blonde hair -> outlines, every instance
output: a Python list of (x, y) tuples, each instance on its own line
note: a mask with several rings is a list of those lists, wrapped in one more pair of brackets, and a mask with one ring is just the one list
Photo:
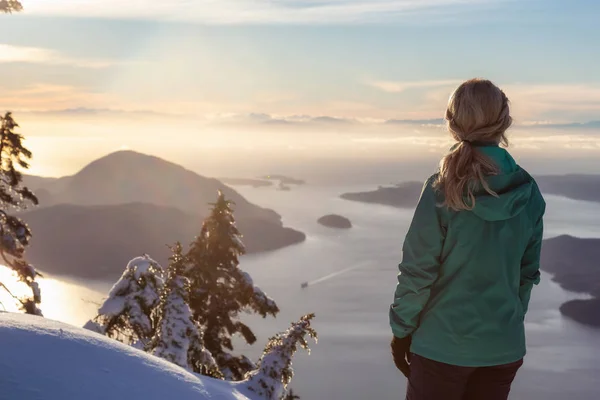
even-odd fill
[(455, 140), (459, 142), (441, 161), (439, 176), (433, 186), (444, 194), (444, 205), (453, 210), (472, 210), (475, 205), (474, 191), (481, 186), (490, 195), (497, 196), (487, 183), (484, 177), (499, 174), (498, 166), (488, 157), (478, 150), (475, 142), (481, 142), (508, 145), (508, 141), (505, 133), (512, 123), (512, 119), (509, 111), (509, 101), (504, 92), (490, 81), (481, 79), (471, 79), (460, 85), (450, 97), (445, 117), (448, 129)]

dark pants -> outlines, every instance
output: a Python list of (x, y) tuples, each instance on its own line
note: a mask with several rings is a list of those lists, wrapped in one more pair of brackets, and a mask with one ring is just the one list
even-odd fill
[(511, 364), (489, 367), (465, 367), (455, 366), (438, 362), (413, 354), (411, 355), (410, 374), (406, 400), (507, 400), (512, 383), (518, 370), (523, 365), (523, 359)]

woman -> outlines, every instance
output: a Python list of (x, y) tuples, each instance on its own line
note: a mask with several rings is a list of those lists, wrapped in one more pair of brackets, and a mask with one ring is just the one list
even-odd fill
[(446, 113), (448, 128), (456, 143), (442, 160), (439, 172), (426, 181), (403, 247), (403, 254), (394, 301), (390, 309), (390, 323), (393, 331), (392, 352), (396, 366), (409, 378), (407, 400), (506, 400), (517, 371), (521, 366), (526, 352), (524, 324), (532, 287), (540, 281), (539, 265), (545, 203), (533, 178), (521, 168), (500, 144), (507, 146), (506, 131), (512, 123), (508, 100), (504, 93), (489, 80), (472, 79), (460, 85), (452, 95)]

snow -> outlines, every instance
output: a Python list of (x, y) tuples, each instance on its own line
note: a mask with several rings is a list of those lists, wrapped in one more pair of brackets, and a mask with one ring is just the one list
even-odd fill
[(147, 255), (135, 258), (128, 263), (121, 277), (110, 290), (107, 298), (99, 308), (97, 318), (85, 324), (86, 328), (98, 333), (104, 333), (113, 338), (115, 328), (114, 323), (121, 319), (129, 330), (138, 337), (130, 339), (134, 342), (140, 340), (144, 343), (152, 331), (152, 324), (148, 315), (144, 310), (152, 309), (159, 302), (159, 293), (163, 286), (163, 270), (161, 266)]
[(35, 282), (30, 282), (29, 285), (32, 291), (34, 299), (41, 299), (41, 291), (38, 282), (33, 281)]
[(38, 274), (34, 267), (30, 264), (24, 264), (23, 267), (23, 274), (28, 277), (32, 277), (33, 278), (37, 276)]
[(303, 316), (298, 322), (293, 323), (290, 329), (271, 338), (258, 364), (258, 368), (248, 374), (245, 385), (248, 391), (261, 398), (267, 400), (279, 400), (287, 394), (287, 386), (291, 380), (294, 374), (292, 366), (292, 358), (298, 346), (306, 349), (310, 353), (306, 339), (307, 335), (316, 341), (317, 335), (313, 328), (309, 325), (314, 314)]
[(5, 233), (2, 237), (2, 246), (7, 252), (11, 254), (15, 252), (17, 248), (15, 239), (14, 238), (11, 234)]
[(146, 254), (141, 257), (137, 257), (131, 260), (128, 264), (126, 268), (134, 271), (134, 275), (136, 280), (141, 278), (145, 274), (149, 273), (153, 269), (157, 268), (162, 269), (158, 263)]
[(94, 400), (119, 399), (162, 400), (247, 400), (251, 399), (237, 389), (236, 384), (192, 374), (167, 361), (153, 356), (111, 339), (87, 330), (35, 316), (0, 312), (0, 377), (0, 398), (24, 400), (54, 400), (77, 399)]
[(258, 304), (265, 305), (263, 306), (270, 310), (278, 308), (274, 300), (267, 295), (264, 291), (254, 284), (252, 277), (246, 272), (240, 270), (243, 282), (243, 284), (247, 286), (252, 288), (254, 293), (254, 299)]
[(245, 284), (249, 286), (254, 286), (254, 283), (252, 278), (251, 278), (250, 274), (246, 272), (242, 272), (242, 276)]
[[(127, 299), (124, 297), (112, 297), (116, 295), (114, 294), (115, 288), (120, 289), (122, 288), (117, 286), (116, 284), (111, 291), (109, 296), (101, 306), (98, 311), (99, 314), (109, 316), (114, 316), (118, 315), (123, 312)], [(118, 283), (125, 282), (123, 281), (119, 281)]]
[(185, 282), (183, 277), (175, 277), (170, 283), (171, 289), (165, 301), (164, 308), (162, 311), (157, 332), (159, 336), (156, 345), (153, 350), (153, 354), (157, 356), (168, 360), (184, 368), (188, 368), (188, 354), (190, 347), (190, 337), (193, 331), (198, 329), (192, 320), (192, 314), (190, 309), (183, 296), (186, 291), (185, 286)]

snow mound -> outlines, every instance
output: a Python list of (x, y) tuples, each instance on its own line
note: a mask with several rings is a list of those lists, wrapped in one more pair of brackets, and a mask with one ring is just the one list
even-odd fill
[(93, 332), (36, 316), (0, 312), (0, 398), (26, 400), (102, 399), (185, 400), (246, 400), (250, 399), (234, 388), (235, 384), (192, 374), (173, 364)]

